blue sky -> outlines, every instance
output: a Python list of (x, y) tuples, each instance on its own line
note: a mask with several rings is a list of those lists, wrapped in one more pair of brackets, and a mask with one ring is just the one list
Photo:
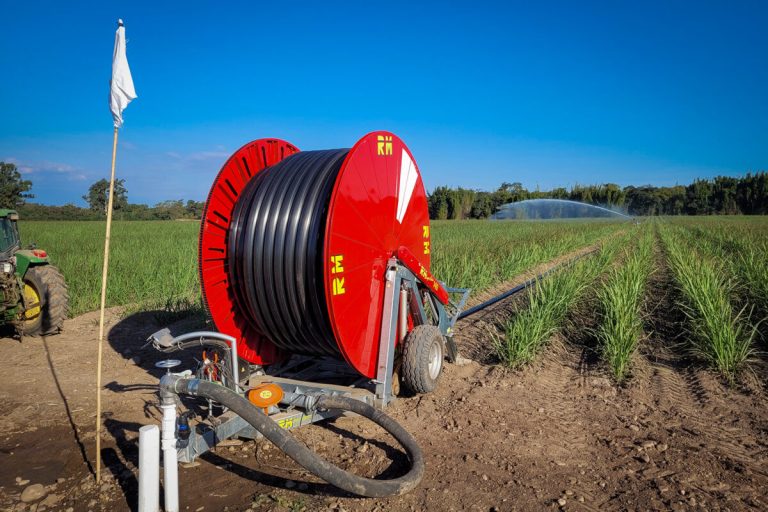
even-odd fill
[(304, 149), (348, 147), (370, 130), (387, 129), (400, 135), (413, 151), (429, 190), (440, 184), (493, 190), (503, 181), (519, 181), (529, 188), (601, 183), (672, 185), (719, 174), (736, 175), (768, 166), (768, 2), (506, 2), (498, 3), (324, 2), (273, 4), (225, 2), (2, 2), (0, 22), (0, 160), (15, 162), (32, 182), (37, 201), (49, 204), (79, 203), (89, 184), (109, 174), (112, 127), (107, 101), (116, 18), (125, 19), (129, 61), (139, 98), (126, 109), (118, 154), (118, 176), (125, 178), (130, 202), (154, 203), (166, 199), (204, 199), (215, 174), (229, 154), (250, 139), (279, 136)]

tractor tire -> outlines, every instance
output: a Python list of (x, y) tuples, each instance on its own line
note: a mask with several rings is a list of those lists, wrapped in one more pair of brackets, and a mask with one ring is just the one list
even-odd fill
[(444, 342), (443, 337), (438, 327), (431, 325), (418, 325), (407, 336), (404, 341), (401, 372), (402, 383), (407, 390), (416, 394), (432, 392), (436, 387), (442, 370), (444, 355)]
[(52, 265), (29, 267), (23, 278), (24, 285), (32, 288), (39, 298), (39, 311), (33, 318), (27, 318), (27, 312), (22, 314), (22, 333), (28, 335), (46, 335), (58, 333), (62, 328), (69, 311), (69, 301), (68, 288), (60, 271)]

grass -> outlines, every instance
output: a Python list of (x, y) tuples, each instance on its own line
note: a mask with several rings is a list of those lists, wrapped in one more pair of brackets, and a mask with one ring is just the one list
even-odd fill
[[(448, 284), (481, 290), (520, 273), (532, 266), (574, 249), (587, 245), (626, 224), (602, 221), (592, 223), (556, 222), (510, 222), (452, 221), (433, 223), (433, 273)], [(197, 240), (199, 223), (166, 221), (118, 222), (113, 223), (107, 301), (108, 306), (129, 305), (132, 310), (156, 310), (182, 316), (190, 312), (196, 314), (201, 310), (197, 269)], [(34, 243), (48, 251), (54, 264), (60, 267), (70, 288), (72, 314), (77, 315), (98, 309), (101, 279), (105, 224), (101, 222), (45, 222), (21, 221), (20, 226), (23, 245)]]
[(643, 319), (641, 313), (641, 305), (647, 280), (651, 272), (653, 240), (651, 232), (646, 229), (636, 245), (631, 246), (623, 265), (618, 266), (611, 270), (603, 286), (598, 293), (601, 309), (600, 323), (596, 331), (597, 338), (600, 344), (602, 358), (607, 364), (616, 383), (623, 383), (629, 374), (631, 360), (643, 333)]
[(744, 286), (751, 301), (758, 308), (762, 315), (768, 315), (768, 244), (766, 240), (746, 246), (739, 254), (736, 263), (736, 272)]
[(683, 299), (680, 304), (688, 319), (693, 350), (695, 354), (721, 373), (732, 384), (739, 373), (747, 364), (754, 352), (753, 341), (757, 332), (755, 326), (750, 325), (746, 305), (739, 310), (734, 309), (731, 301), (735, 294), (736, 284), (723, 261), (707, 257), (705, 253), (697, 248), (696, 244), (678, 231), (665, 227), (661, 232), (670, 257), (670, 263)]
[(495, 351), (502, 364), (511, 368), (518, 368), (532, 362), (550, 337), (560, 329), (566, 317), (585, 292), (613, 259), (618, 247), (626, 241), (626, 236), (608, 241), (598, 253), (581, 260), (570, 267), (557, 272), (536, 284), (528, 294), (528, 305), (512, 317), (505, 325), (503, 336), (494, 338), (493, 342)]
[[(669, 249), (673, 270), (683, 299), (681, 304), (689, 318), (692, 343), (697, 353), (731, 380), (752, 356), (755, 330), (748, 317), (754, 312), (768, 313), (768, 265), (765, 256), (768, 245), (768, 222), (763, 218), (678, 218), (663, 222), (661, 232)], [(451, 286), (469, 287), (478, 292), (510, 279), (540, 264), (628, 228), (627, 222), (603, 221), (515, 221), (501, 222), (461, 221), (433, 222), (432, 270), (436, 276)], [(191, 314), (202, 316), (197, 269), (197, 222), (114, 222), (107, 304), (128, 306), (128, 312), (154, 310), (164, 324)], [(625, 237), (615, 237), (600, 256), (584, 259), (572, 267), (547, 278), (529, 292), (529, 306), (509, 321), (502, 336), (493, 344), (503, 364), (514, 368), (532, 360), (553, 333), (560, 329), (570, 311), (606, 267)], [(23, 245), (33, 242), (48, 251), (54, 264), (61, 267), (70, 289), (72, 315), (98, 309), (104, 237), (104, 222), (20, 222)], [(629, 255), (625, 266), (608, 274), (608, 285), (600, 292), (604, 354), (618, 381), (626, 375), (629, 360), (639, 337), (638, 290), (644, 257)]]
[[(156, 221), (152, 222), (114, 222), (112, 231), (107, 299), (107, 305), (131, 305), (131, 309), (164, 310), (171, 305), (176, 311), (186, 303), (194, 306), (200, 303), (197, 272), (197, 235), (199, 224), (195, 222)], [(71, 312), (72, 316), (98, 309), (99, 304), (104, 243), (105, 222), (32, 222), (20, 221), (20, 228), (23, 246), (33, 243), (49, 252), (52, 262), (62, 270), (70, 290)]]
[(590, 222), (576, 221), (438, 221), (432, 223), (432, 273), (451, 286), (470, 288), (476, 293), (505, 280), (514, 278), (534, 266), (582, 247), (590, 245), (610, 234), (626, 228), (627, 223), (607, 220), (594, 220)]

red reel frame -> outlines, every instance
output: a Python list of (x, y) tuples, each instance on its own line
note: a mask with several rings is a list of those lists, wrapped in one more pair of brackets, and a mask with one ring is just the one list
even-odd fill
[(264, 169), (299, 151), (296, 147), (285, 141), (277, 139), (258, 139), (241, 147), (227, 160), (215, 179), (206, 202), (201, 223), (198, 258), (202, 297), (214, 323), (219, 331), (238, 339), (238, 355), (251, 363), (267, 365), (279, 361), (284, 356), (278, 348), (251, 327), (237, 305), (236, 298), (229, 288), (227, 269), (227, 237), (233, 210), (240, 194), (252, 177)]
[[(348, 154), (340, 170), (330, 199), (325, 231), (323, 256), (325, 293), (329, 317), (336, 341), (344, 358), (361, 374), (370, 378), (375, 377), (383, 308), (386, 263), (403, 246), (414, 258), (407, 263), (429, 270), (431, 242), (427, 196), (418, 168), (412, 155), (401, 139), (388, 131), (371, 132), (358, 141)], [(281, 360), (285, 355), (266, 338), (254, 330), (240, 311), (234, 294), (230, 291), (227, 270), (227, 235), (236, 201), (250, 179), (260, 171), (299, 151), (295, 146), (277, 139), (260, 139), (243, 146), (225, 164), (215, 180), (207, 201), (201, 225), (199, 256), (201, 287), (205, 303), (218, 330), (238, 338), (238, 355), (254, 364), (267, 365)]]
[(329, 315), (337, 343), (345, 359), (361, 374), (370, 378), (375, 378), (384, 299), (385, 273), (387, 262), (402, 247), (406, 247), (423, 267), (429, 270), (431, 245), (428, 203), (420, 173), (412, 155), (402, 140), (390, 132), (378, 131), (364, 136), (350, 151), (339, 173), (330, 202), (324, 243), (326, 301)]

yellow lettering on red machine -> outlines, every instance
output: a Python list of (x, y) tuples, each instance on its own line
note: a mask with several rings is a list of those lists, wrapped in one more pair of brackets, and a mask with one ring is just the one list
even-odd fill
[(345, 294), (345, 286), (344, 288), (345, 281), (345, 277), (337, 277), (333, 279), (332, 286), (332, 292), (333, 296)]
[(332, 279), (332, 296), (345, 294), (345, 290), (344, 286), (345, 278), (338, 275), (344, 273), (343, 260), (343, 255), (331, 255), (331, 274), (337, 275)]
[(332, 255), (331, 258), (331, 273), (334, 274), (341, 273), (344, 271), (342, 263), (343, 261), (343, 255)]
[(390, 134), (389, 136), (383, 135), (377, 135), (377, 156), (389, 156), (393, 154), (392, 139), (393, 138)]

